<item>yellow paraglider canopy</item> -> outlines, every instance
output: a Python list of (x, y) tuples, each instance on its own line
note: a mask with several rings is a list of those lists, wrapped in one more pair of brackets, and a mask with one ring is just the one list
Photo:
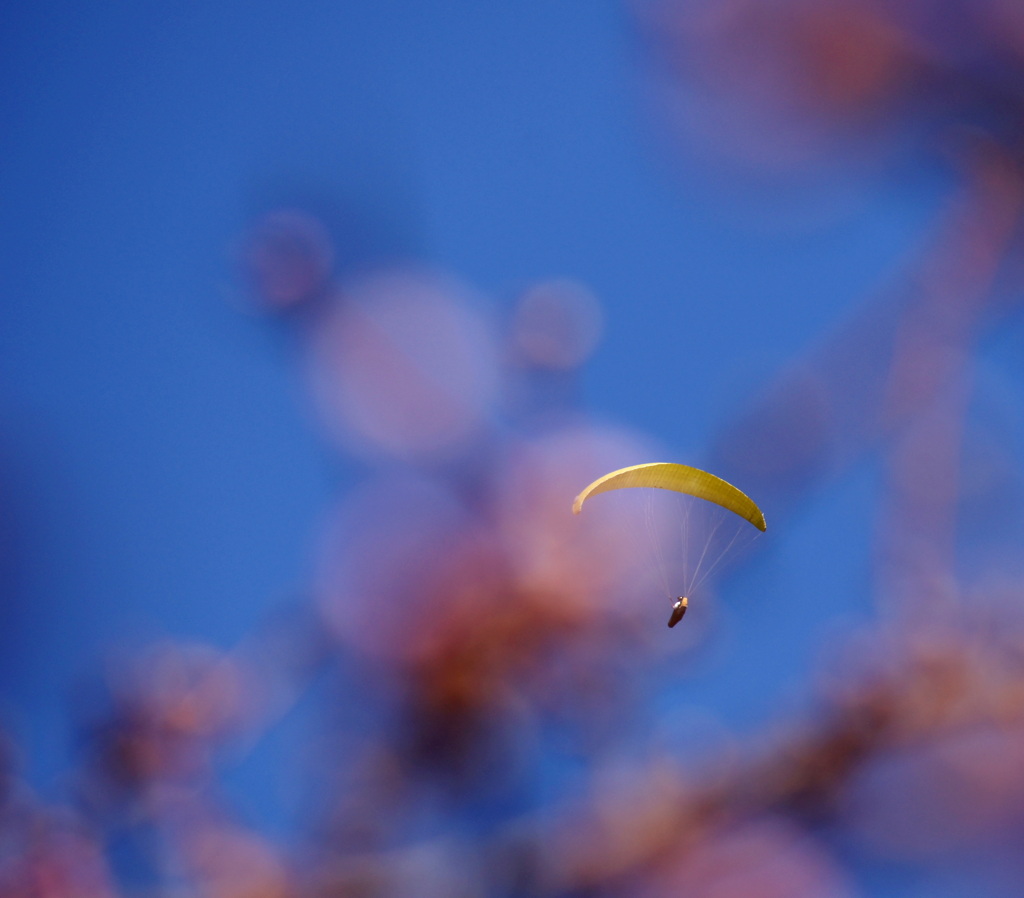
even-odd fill
[(592, 495), (613, 490), (636, 487), (665, 489), (691, 495), (719, 505), (747, 520), (761, 531), (767, 530), (764, 515), (752, 499), (736, 487), (718, 477), (700, 469), (676, 463), (647, 463), (623, 468), (605, 475), (587, 486), (576, 498), (573, 504), (573, 513), (578, 515), (584, 502)]

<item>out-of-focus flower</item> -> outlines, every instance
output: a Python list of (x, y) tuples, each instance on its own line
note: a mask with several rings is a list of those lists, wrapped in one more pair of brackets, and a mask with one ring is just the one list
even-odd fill
[(496, 395), (498, 382), (496, 343), (478, 304), (460, 286), (429, 275), (398, 271), (379, 274), (347, 287), (343, 301), (313, 339), (312, 374), (314, 392), (328, 435), (344, 447), (369, 456), (382, 456), (405, 461), (441, 461), (455, 457), (484, 432)]
[(337, 639), (365, 656), (397, 663), (408, 661), (434, 640), (455, 607), (469, 603), (477, 615), (484, 616), (497, 602), (503, 575), (500, 551), (488, 529), (453, 491), (443, 483), (399, 470), (384, 478), (375, 479), (354, 492), (342, 506), (322, 542), (322, 558), (316, 591), (321, 612)]
[(658, 0), (635, 4), (662, 67), (658, 85), (676, 132), (690, 139), (699, 134), (715, 157), (752, 164), (752, 169), (805, 176), (829, 160), (882, 159), (895, 148), (912, 146), (927, 152), (950, 145), (956, 132), (979, 130), (1015, 152), (1024, 131), (1024, 68), (1022, 64), (1020, 13), (1001, 0), (931, 0), (895, 5), (873, 0), (708, 0), (698, 3)]
[(702, 135), (709, 151), (774, 171), (790, 171), (821, 160), (825, 151), (849, 150), (851, 139), (893, 128), (895, 112), (905, 113), (920, 90), (924, 60), (916, 37), (900, 28), (887, 11), (861, 0), (832, 0), (817, 3), (801, 0), (767, 3), (762, 0), (717, 0), (696, 4), (671, 1), (639, 5), (641, 19), (665, 68), (660, 87), (668, 113), (682, 136)]
[(9, 826), (0, 827), (0, 894), (8, 898), (114, 898), (118, 895), (99, 840), (85, 825), (66, 812), (49, 812), (40, 810), (22, 819), (16, 829)]
[(309, 898), (334, 898), (338, 896), (376, 896), (392, 898), (487, 898), (493, 893), (486, 887), (487, 877), (471, 847), (454, 838), (442, 838), (384, 852), (355, 854), (320, 862), (305, 878), (303, 894)]
[(262, 215), (252, 226), (242, 243), (240, 258), (244, 276), (261, 306), (273, 311), (283, 312), (321, 298), (327, 290), (332, 272), (334, 252), (329, 234), (323, 224), (310, 214), (294, 209), (282, 209)]
[(997, 848), (1006, 835), (1017, 830), (1024, 821), (1021, 809), (1024, 793), (1024, 723), (1008, 724), (992, 723), (948, 733), (917, 746), (880, 754), (851, 782), (846, 810), (849, 827), (873, 854), (893, 859), (930, 863)]
[[(990, 603), (978, 596), (972, 612), (945, 612), (929, 622), (916, 621), (909, 632), (896, 634), (883, 648), (874, 649), (880, 665), (873, 677), (877, 685), (888, 684), (877, 695), (887, 694), (890, 720), (881, 739), (848, 779), (841, 812), (849, 827), (872, 852), (892, 858), (930, 863), (997, 850), (1006, 834), (1015, 831), (1022, 821), (1020, 809), (1024, 790), (1024, 765), (1020, 761), (1024, 730), (1024, 659), (1021, 614), (1011, 606)], [(849, 707), (854, 690), (839, 701)]]
[(823, 845), (784, 819), (767, 817), (746, 821), (736, 826), (711, 831), (679, 852), (678, 859), (669, 858), (661, 871), (654, 874), (653, 883), (639, 892), (644, 898), (656, 898), (683, 895), (694, 898), (847, 898), (856, 894), (848, 876)]
[(514, 358), (521, 364), (549, 370), (565, 370), (577, 368), (590, 356), (600, 339), (602, 328), (602, 311), (596, 297), (582, 285), (574, 281), (561, 279), (542, 282), (528, 289), (518, 300), (512, 321), (509, 341)]
[(93, 800), (132, 796), (145, 798), (151, 789), (165, 783), (204, 783), (210, 775), (211, 753), (221, 740), (230, 735), (245, 717), (250, 696), (247, 681), (241, 668), (223, 653), (207, 646), (163, 643), (111, 672), (111, 709), (93, 730), (92, 747), (99, 777), (87, 785)]
[(201, 894), (210, 898), (287, 898), (296, 894), (291, 883), (291, 877), (279, 850), (265, 839), (238, 827), (206, 820), (200, 820), (182, 830), (178, 847), (189, 875), (198, 887)]
[(505, 357), (505, 403), (512, 422), (522, 429), (535, 430), (565, 426), (566, 422), (583, 415), (578, 372), (599, 344), (604, 316), (597, 298), (583, 285), (571, 280), (560, 279), (541, 282), (526, 290), (516, 302), (508, 328)]

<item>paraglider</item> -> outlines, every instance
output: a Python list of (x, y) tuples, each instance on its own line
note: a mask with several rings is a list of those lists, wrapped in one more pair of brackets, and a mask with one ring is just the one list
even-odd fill
[[(627, 488), (649, 488), (667, 490), (701, 499), (721, 507), (747, 521), (760, 531), (767, 530), (764, 515), (754, 501), (735, 486), (706, 471), (676, 463), (649, 463), (619, 469), (599, 478), (585, 488), (576, 498), (573, 504), (573, 514), (579, 514), (584, 503), (592, 496), (600, 493)], [(677, 596), (668, 624), (672, 628), (682, 619), (688, 607), (688, 596)]]

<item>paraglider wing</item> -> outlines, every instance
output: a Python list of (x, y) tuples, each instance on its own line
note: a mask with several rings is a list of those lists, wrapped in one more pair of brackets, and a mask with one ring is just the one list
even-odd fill
[(578, 515), (584, 502), (592, 495), (618, 489), (636, 487), (665, 489), (691, 495), (719, 505), (747, 520), (761, 531), (767, 530), (764, 515), (750, 497), (731, 484), (703, 470), (676, 463), (651, 463), (627, 467), (612, 472), (591, 483), (576, 498), (573, 505), (573, 512)]

